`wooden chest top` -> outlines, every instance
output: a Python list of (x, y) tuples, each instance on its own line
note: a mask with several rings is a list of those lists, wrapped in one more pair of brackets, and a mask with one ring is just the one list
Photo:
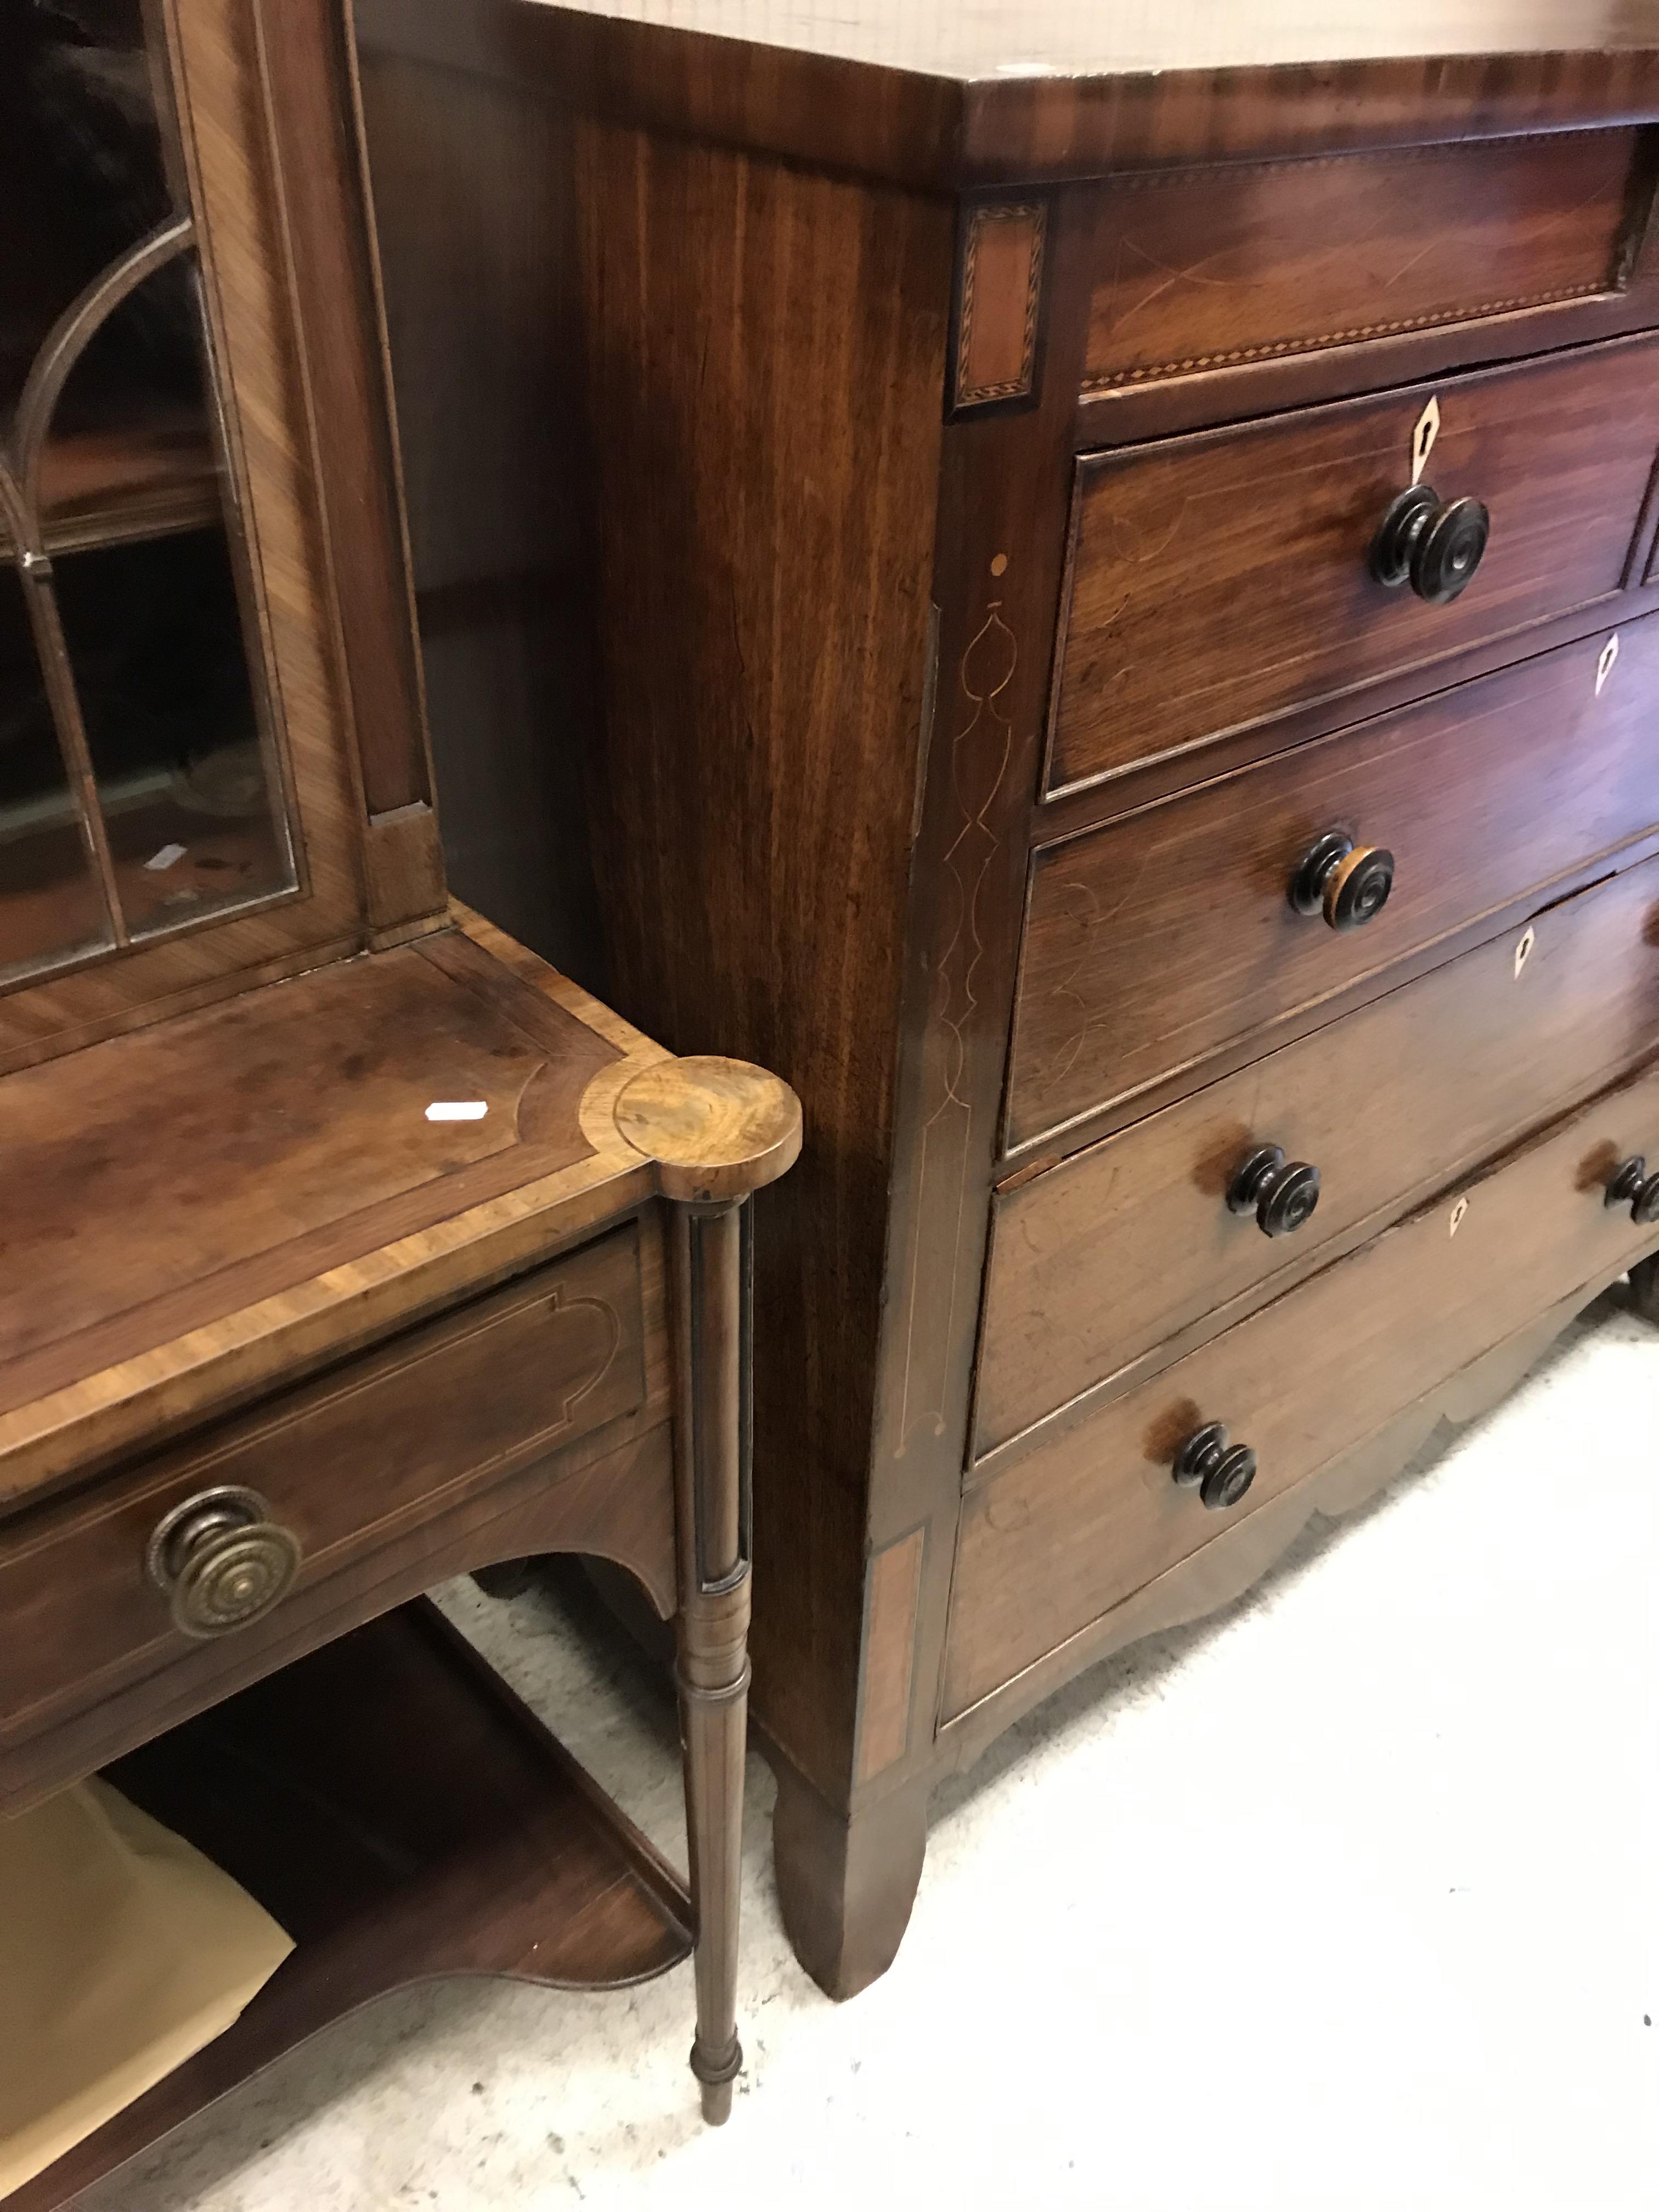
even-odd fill
[[(1651, 117), (1659, 112), (1659, 0), (1400, 0), (1383, 9), (1363, 0), (971, 0), (899, 5), (878, 0), (426, 0), (418, 35), (428, 56), (516, 78), (543, 74), (561, 98), (659, 127), (929, 187), (1090, 175), (1147, 163), (1413, 143)], [(397, 21), (407, 52), (410, 11), (396, 0), (359, 0), (359, 35), (372, 46), (383, 23)]]

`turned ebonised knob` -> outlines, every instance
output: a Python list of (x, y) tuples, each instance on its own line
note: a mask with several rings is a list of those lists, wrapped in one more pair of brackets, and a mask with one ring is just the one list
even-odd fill
[(1490, 532), (1490, 514), (1483, 503), (1469, 496), (1443, 502), (1431, 487), (1421, 483), (1400, 493), (1388, 508), (1370, 550), (1371, 574), (1383, 586), (1393, 590), (1408, 582), (1418, 596), (1429, 604), (1443, 605), (1455, 599), (1473, 579), (1482, 560)]
[(1304, 856), (1287, 890), (1291, 904), (1299, 914), (1321, 914), (1332, 928), (1342, 933), (1370, 923), (1388, 902), (1395, 880), (1395, 855), (1384, 848), (1357, 846), (1345, 832), (1333, 831), (1322, 836)]
[(1645, 1158), (1638, 1155), (1620, 1164), (1607, 1188), (1604, 1201), (1609, 1208), (1628, 1205), (1634, 1222), (1645, 1226), (1659, 1220), (1659, 1173), (1649, 1176)]
[(1230, 1444), (1228, 1430), (1220, 1423), (1210, 1423), (1199, 1429), (1187, 1440), (1176, 1457), (1173, 1470), (1175, 1481), (1184, 1486), (1197, 1486), (1203, 1505), (1212, 1510), (1224, 1510), (1240, 1502), (1255, 1477), (1258, 1463), (1255, 1453), (1247, 1446)]
[(1281, 1146), (1258, 1147), (1239, 1166), (1225, 1194), (1229, 1210), (1239, 1215), (1254, 1212), (1261, 1232), (1270, 1237), (1285, 1236), (1303, 1228), (1314, 1213), (1320, 1196), (1321, 1179), (1318, 1170), (1310, 1164), (1287, 1161)]
[(301, 1547), (292, 1532), (271, 1522), (269, 1507), (257, 1492), (224, 1485), (189, 1498), (166, 1515), (152, 1534), (145, 1559), (150, 1578), (168, 1601), (174, 1626), (185, 1635), (204, 1638), (230, 1632), (260, 1618), (281, 1600), (294, 1579), (301, 1560)]

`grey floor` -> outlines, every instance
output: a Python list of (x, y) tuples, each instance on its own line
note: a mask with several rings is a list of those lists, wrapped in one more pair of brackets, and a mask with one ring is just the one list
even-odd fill
[[(1311, 1529), (1274, 1575), (1228, 1615), (1141, 1647), (1060, 1692), (940, 1798), (913, 1926), (893, 1972), (852, 2005), (831, 2007), (796, 1967), (781, 1931), (766, 1847), (772, 1784), (757, 1760), (750, 1771), (742, 2001), (749, 2063), (730, 2126), (702, 2130), (688, 2074), (689, 1971), (623, 1996), (590, 1998), (504, 1984), (454, 1983), (389, 2000), (323, 2036), (89, 2201), (101, 2212), (333, 2212), (333, 2208), (641, 2207), (1078, 2204), (1138, 2212), (1651, 2212), (1659, 2192), (1659, 1341), (1609, 1296), (1507, 1405), (1419, 1465), (1359, 1516)], [(454, 1614), (665, 1848), (683, 1849), (672, 1717), (644, 1672), (548, 1589), (499, 1607), (459, 1584), (445, 1595)]]

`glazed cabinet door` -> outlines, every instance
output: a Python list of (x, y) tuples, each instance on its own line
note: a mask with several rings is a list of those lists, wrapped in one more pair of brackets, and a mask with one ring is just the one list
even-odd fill
[[(352, 945), (364, 927), (364, 809), (337, 586), (296, 255), (314, 286), (318, 256), (290, 220), (270, 58), (291, 69), (301, 20), (267, 25), (251, 0), (34, 0), (4, 10), (0, 40), (0, 1065), (40, 1055), (213, 989), (217, 980)], [(344, 74), (319, 50), (302, 57), (323, 93), (306, 126), (338, 154)], [(404, 715), (410, 775), (396, 803), (427, 800), (417, 689), (406, 656)], [(340, 310), (375, 337), (372, 285)], [(331, 217), (337, 229), (362, 212), (342, 193)], [(436, 905), (432, 870), (411, 902)], [(401, 544), (381, 548), (400, 576)]]

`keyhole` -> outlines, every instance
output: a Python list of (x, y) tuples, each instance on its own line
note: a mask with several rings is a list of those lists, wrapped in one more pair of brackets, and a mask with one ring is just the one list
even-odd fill
[(1420, 481), (1437, 440), (1441, 419), (1437, 398), (1431, 398), (1415, 426), (1412, 441), (1413, 469), (1412, 482), (1414, 487)]
[(1460, 1199), (1452, 1209), (1449, 1224), (1449, 1236), (1455, 1238), (1469, 1212), (1469, 1200), (1465, 1197)]
[(1516, 945), (1514, 963), (1514, 973), (1516, 980), (1519, 980), (1530, 957), (1535, 945), (1535, 932), (1530, 926), (1525, 932)]
[(1600, 696), (1615, 666), (1620, 653), (1620, 635), (1616, 633), (1608, 638), (1597, 661), (1595, 687), (1595, 696)]

